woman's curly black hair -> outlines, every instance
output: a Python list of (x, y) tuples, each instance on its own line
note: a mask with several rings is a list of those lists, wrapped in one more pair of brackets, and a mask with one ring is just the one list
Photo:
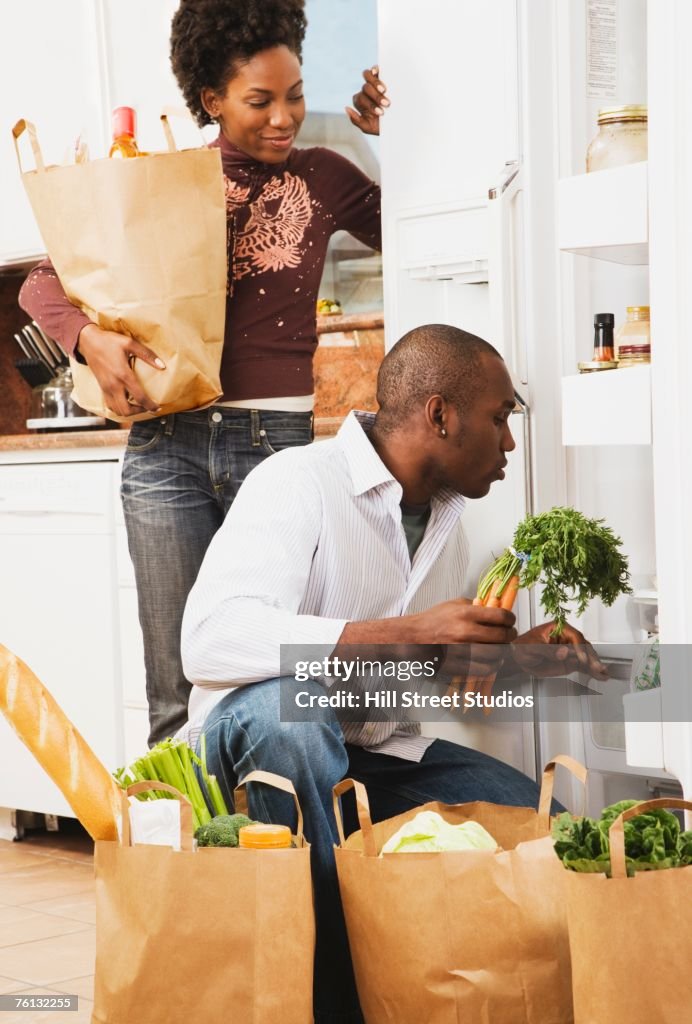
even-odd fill
[(224, 93), (228, 83), (237, 71), (238, 64), (250, 59), (259, 52), (283, 44), (300, 59), (307, 22), (304, 9), (306, 0), (182, 0), (173, 18), (170, 45), (171, 66), (187, 105), (200, 127), (214, 122), (201, 104), (201, 91), (208, 87), (220, 94)]

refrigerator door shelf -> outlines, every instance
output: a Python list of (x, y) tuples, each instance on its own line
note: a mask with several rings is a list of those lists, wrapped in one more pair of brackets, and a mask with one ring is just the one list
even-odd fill
[(627, 764), (639, 768), (658, 769), (663, 770), (664, 762), (664, 753), (661, 696), (661, 689), (653, 689), (624, 695), (623, 701), (625, 712), (625, 737)]
[(608, 261), (630, 265), (648, 265), (648, 163), (643, 162), (562, 179), (558, 186), (558, 243), (561, 250)]
[(650, 445), (652, 437), (651, 366), (644, 366), (571, 376), (562, 378), (562, 441), (565, 446), (592, 445)]

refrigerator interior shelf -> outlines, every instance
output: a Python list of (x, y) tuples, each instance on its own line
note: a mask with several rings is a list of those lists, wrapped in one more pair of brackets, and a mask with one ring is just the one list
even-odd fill
[(613, 262), (631, 265), (648, 265), (648, 188), (647, 161), (601, 171), (578, 175), (560, 180), (558, 187), (558, 242), (560, 250)]
[(570, 376), (562, 378), (562, 441), (564, 445), (649, 445), (652, 439), (651, 408), (651, 366), (643, 366)]

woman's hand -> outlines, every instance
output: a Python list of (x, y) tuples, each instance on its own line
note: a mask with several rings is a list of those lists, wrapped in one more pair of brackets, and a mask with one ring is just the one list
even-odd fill
[(146, 394), (132, 368), (135, 359), (140, 359), (156, 369), (165, 369), (165, 364), (149, 348), (130, 336), (102, 329), (95, 324), (88, 324), (79, 332), (78, 349), (96, 378), (102, 390), (105, 402), (109, 409), (119, 416), (128, 417), (144, 411), (157, 412), (159, 407)]
[(386, 87), (379, 77), (379, 68), (376, 66), (363, 72), (364, 83), (360, 91), (353, 96), (353, 107), (346, 107), (346, 112), (351, 122), (365, 134), (379, 135), (379, 119), (384, 114), (384, 109), (390, 105), (390, 101), (386, 95)]

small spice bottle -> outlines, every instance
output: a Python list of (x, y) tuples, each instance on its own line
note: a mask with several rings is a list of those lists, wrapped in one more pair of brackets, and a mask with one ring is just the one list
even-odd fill
[(292, 844), (292, 835), (289, 826), (256, 823), (240, 828), (238, 835), (240, 848), (255, 849), (275, 849), (290, 848)]
[(614, 358), (614, 314), (610, 313), (599, 313), (594, 315), (594, 342), (593, 361), (598, 362), (612, 362)]

